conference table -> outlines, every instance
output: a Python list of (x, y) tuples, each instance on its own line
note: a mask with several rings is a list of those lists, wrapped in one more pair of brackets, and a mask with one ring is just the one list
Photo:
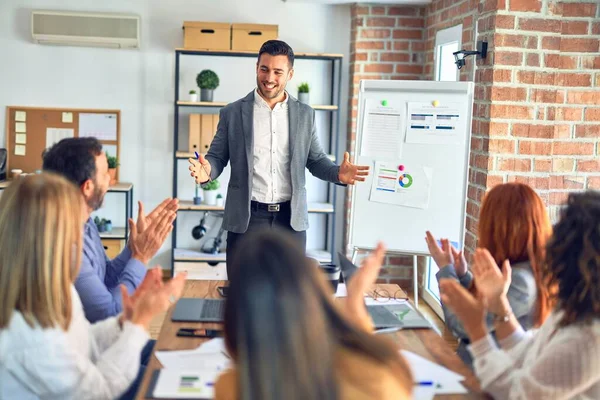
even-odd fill
[[(460, 359), (439, 334), (434, 329), (405, 329), (386, 335), (394, 340), (400, 349), (408, 350), (464, 376), (465, 380), (461, 382), (469, 392), (467, 394), (443, 395), (437, 395), (435, 399), (453, 400), (458, 399), (485, 399), (490, 398), (482, 393), (477, 380), (471, 371)], [(170, 320), (174, 307), (172, 306), (167, 313), (154, 350), (187, 350), (196, 348), (208, 339), (200, 338), (176, 337), (177, 330), (182, 327), (192, 327), (200, 329), (223, 329), (222, 324), (212, 323), (206, 323), (174, 322)], [(227, 285), (226, 281), (190, 280), (186, 282), (182, 297), (209, 298), (220, 298), (216, 287)], [(154, 371), (163, 367), (153, 353), (147, 368), (141, 385), (136, 398), (141, 399), (151, 398), (146, 396), (151, 378)], [(398, 285), (388, 284), (378, 284), (375, 288), (379, 291), (385, 290), (390, 293), (395, 293), (400, 289)]]

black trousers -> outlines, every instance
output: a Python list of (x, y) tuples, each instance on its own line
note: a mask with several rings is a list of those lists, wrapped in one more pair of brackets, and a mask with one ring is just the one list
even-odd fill
[(233, 255), (237, 248), (238, 243), (245, 235), (265, 230), (274, 230), (278, 229), (283, 230), (289, 233), (302, 249), (306, 249), (306, 231), (296, 231), (290, 226), (291, 214), (291, 207), (290, 202), (280, 203), (279, 211), (274, 212), (267, 209), (267, 205), (251, 201), (251, 212), (249, 225), (245, 233), (241, 233), (227, 232), (226, 262), (228, 280), (231, 275), (231, 262)]

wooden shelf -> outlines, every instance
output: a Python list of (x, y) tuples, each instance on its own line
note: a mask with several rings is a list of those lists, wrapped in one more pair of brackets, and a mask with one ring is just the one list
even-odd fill
[[(179, 262), (226, 262), (226, 253), (212, 254), (202, 253), (202, 252), (195, 250), (175, 248), (174, 253), (174, 261)], [(306, 255), (324, 263), (331, 262), (331, 254), (324, 250), (307, 250)]]
[[(176, 158), (178, 159), (182, 159), (195, 158), (195, 154), (193, 152), (177, 151), (176, 154)], [(327, 157), (334, 162), (336, 161), (336, 157), (332, 154), (328, 154)], [(206, 153), (205, 153), (201, 153), (199, 154), (206, 155)]]
[[(210, 206), (205, 204), (195, 205), (192, 201), (184, 200), (179, 199), (179, 206), (178, 210), (183, 211), (224, 211), (224, 207), (214, 206)], [(332, 204), (328, 203), (308, 202), (308, 213), (333, 213), (334, 209)]]
[[(218, 107), (216, 108), (224, 107), (230, 103), (224, 102), (199, 102), (183, 101), (179, 100), (176, 104), (183, 107)], [(317, 111), (337, 111), (339, 106), (334, 105), (311, 105), (312, 108)]]
[(112, 232), (100, 232), (99, 234), (102, 239), (120, 239), (124, 240), (126, 239), (125, 232), (125, 228), (123, 227), (113, 227), (111, 231)]
[[(176, 52), (188, 55), (203, 55), (216, 56), (258, 57), (258, 51), (223, 50), (190, 49), (182, 48), (175, 48)], [(331, 53), (295, 53), (294, 56), (297, 59), (322, 59), (326, 60), (339, 59), (343, 59), (343, 54)]]

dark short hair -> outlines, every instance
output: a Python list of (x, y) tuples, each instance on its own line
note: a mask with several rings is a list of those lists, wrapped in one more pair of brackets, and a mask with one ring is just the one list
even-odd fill
[(284, 55), (287, 56), (290, 67), (291, 69), (294, 64), (294, 53), (291, 47), (286, 43), (280, 40), (269, 40), (262, 45), (259, 51), (258, 60), (259, 61), (262, 54), (266, 53), (272, 56)]
[(96, 157), (102, 154), (102, 145), (96, 138), (90, 137), (85, 137), (81, 138), (69, 138), (63, 139), (44, 152), (43, 157), (43, 170), (57, 173), (65, 177), (74, 183), (79, 186), (89, 179), (94, 179), (96, 172)]

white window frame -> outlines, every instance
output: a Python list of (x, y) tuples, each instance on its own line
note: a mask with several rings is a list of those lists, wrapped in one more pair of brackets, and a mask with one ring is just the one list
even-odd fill
[[(442, 46), (451, 43), (457, 42), (459, 50), (462, 46), (462, 24), (445, 29), (439, 30), (436, 34), (434, 53), (434, 80), (439, 80), (440, 72), (440, 52)], [(434, 273), (432, 273), (431, 266), (436, 267), (435, 263), (431, 257), (426, 257), (424, 280), (423, 284), (424, 288), (422, 292), (422, 298), (443, 321), (444, 319), (443, 312), (439, 298), (429, 289), (430, 285), (437, 285), (437, 280)], [(456, 81), (459, 81), (459, 71), (456, 67)]]
[[(440, 66), (440, 51), (442, 46), (451, 43), (457, 42), (460, 50), (462, 46), (462, 34), (463, 28), (462, 23), (458, 25), (446, 29), (440, 30), (436, 33), (435, 45), (434, 50), (434, 66), (435, 64), (434, 73), (434, 80), (439, 80)], [(456, 81), (459, 81), (459, 71), (456, 67)]]

